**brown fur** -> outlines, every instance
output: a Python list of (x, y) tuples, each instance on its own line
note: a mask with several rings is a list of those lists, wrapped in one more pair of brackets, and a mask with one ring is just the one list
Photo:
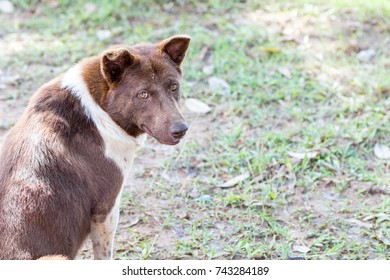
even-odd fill
[[(124, 180), (124, 175), (114, 161), (105, 155), (105, 144), (93, 120), (89, 119), (80, 101), (67, 89), (60, 88), (60, 77), (40, 88), (33, 96), (25, 112), (19, 121), (9, 132), (0, 154), (0, 259), (38, 259), (48, 255), (60, 255), (70, 259), (74, 258), (85, 239), (91, 231), (91, 222), (103, 222), (112, 209)], [(177, 104), (179, 98), (178, 91), (170, 91), (173, 82), (178, 85), (181, 74), (180, 65), (188, 48), (189, 38), (180, 36), (168, 39), (157, 45), (146, 44), (132, 47), (116, 47), (105, 52), (101, 55), (87, 59), (81, 63), (83, 78), (95, 102), (128, 134), (134, 137), (147, 132), (161, 142), (175, 145), (184, 134), (186, 129), (177, 135), (172, 133), (172, 126), (184, 123)], [(138, 97), (139, 91), (147, 91), (149, 98), (144, 100)]]

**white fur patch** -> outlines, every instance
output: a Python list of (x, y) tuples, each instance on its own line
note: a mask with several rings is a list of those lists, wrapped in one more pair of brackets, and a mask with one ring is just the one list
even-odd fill
[[(104, 142), (105, 148), (105, 156), (113, 160), (120, 169), (124, 179), (126, 175), (134, 160), (137, 146), (143, 146), (147, 136), (144, 134), (136, 138), (129, 135), (119, 126), (111, 118), (93, 99), (83, 78), (81, 70), (81, 65), (77, 64), (65, 73), (60, 84), (61, 88), (70, 90), (72, 94), (80, 100), (83, 107), (88, 118), (94, 122)], [(106, 218), (104, 222), (99, 223), (95, 222), (91, 222), (91, 234), (94, 250), (95, 259), (111, 259), (113, 252), (113, 245), (115, 233), (119, 217), (119, 207), (123, 184), (116, 199), (115, 204)]]
[(81, 65), (77, 64), (68, 71), (63, 77), (61, 83), (61, 88), (70, 90), (72, 94), (78, 98), (84, 108), (87, 115), (95, 124), (99, 132), (103, 139), (105, 146), (105, 155), (116, 163), (121, 170), (124, 178), (125, 178), (127, 173), (133, 162), (137, 146), (143, 146), (146, 136), (146, 134), (136, 138), (129, 135), (119, 126), (111, 118), (95, 101), (91, 95), (83, 78), (81, 71)]

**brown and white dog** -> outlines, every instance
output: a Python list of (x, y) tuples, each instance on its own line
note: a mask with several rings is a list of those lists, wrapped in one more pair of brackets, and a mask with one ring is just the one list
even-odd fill
[(190, 40), (187, 35), (178, 35), (165, 40), (158, 44), (142, 44), (134, 46), (117, 46), (97, 56), (85, 59), (73, 67), (61, 77), (55, 79), (41, 87), (32, 97), (27, 108), (18, 123), (9, 131), (0, 155), (0, 259), (36, 259), (46, 256), (58, 255), (73, 259), (89, 233), (92, 239), (95, 259), (112, 259), (114, 235), (118, 221), (120, 199), (125, 177), (133, 162), (137, 146), (141, 145), (145, 138), (145, 132), (164, 144), (176, 145), (184, 135), (187, 129), (178, 107), (181, 72), (180, 66), (185, 56)]

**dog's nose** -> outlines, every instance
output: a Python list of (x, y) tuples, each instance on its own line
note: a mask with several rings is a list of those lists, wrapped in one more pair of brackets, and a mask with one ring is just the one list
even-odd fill
[(170, 135), (174, 138), (179, 138), (183, 137), (188, 129), (187, 125), (183, 123), (176, 123), (178, 124), (173, 124), (170, 128)]

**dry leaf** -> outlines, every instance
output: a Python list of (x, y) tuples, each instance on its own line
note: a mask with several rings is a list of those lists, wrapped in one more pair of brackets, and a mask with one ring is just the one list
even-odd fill
[(299, 159), (304, 159), (306, 157), (309, 159), (315, 158), (318, 154), (318, 152), (308, 152), (304, 153), (294, 152), (287, 152), (287, 154), (294, 158)]
[(233, 187), (238, 184), (238, 183), (247, 179), (250, 177), (250, 173), (248, 172), (245, 173), (240, 175), (239, 175), (228, 181), (220, 185), (219, 186), (219, 187), (224, 188), (228, 188)]
[(385, 237), (381, 231), (378, 236), (378, 239), (388, 246), (390, 246), (390, 239)]
[(188, 98), (185, 102), (185, 106), (191, 111), (197, 113), (203, 113), (203, 114), (207, 113), (211, 111), (211, 109), (207, 104), (200, 101), (196, 99), (192, 98)]
[(129, 228), (136, 225), (140, 222), (140, 220), (138, 216), (133, 217), (131, 220), (127, 221), (124, 221), (119, 223), (122, 227), (127, 228)]
[(378, 224), (384, 221), (389, 221), (390, 219), (390, 215), (383, 213), (375, 213), (377, 214), (366, 216), (363, 220), (363, 221), (367, 221), (371, 220), (376, 219), (376, 223)]
[(300, 245), (293, 245), (293, 250), (297, 252), (304, 253), (306, 253), (310, 251), (310, 248), (306, 246)]
[(370, 229), (374, 226), (371, 223), (363, 222), (359, 220), (355, 219), (345, 219), (345, 221), (358, 225), (360, 227), (364, 227), (368, 229)]
[(201, 49), (200, 53), (197, 58), (196, 60), (198, 61), (202, 61), (206, 59), (210, 51), (211, 47), (211, 45), (207, 45), (205, 46)]
[(287, 193), (290, 194), (294, 194), (295, 190), (295, 188), (297, 180), (295, 173), (290, 173), (288, 177), (287, 175), (287, 181), (286, 179), (285, 184), (287, 189)]
[(386, 146), (379, 143), (376, 143), (374, 147), (374, 152), (376, 157), (380, 159), (390, 159), (390, 151), (389, 147)]
[(265, 175), (264, 174), (260, 174), (262, 175), (257, 176), (250, 181), (249, 183), (252, 184), (260, 182), (264, 180), (265, 179)]
[(275, 53), (280, 53), (281, 51), (280, 49), (276, 48), (262, 46), (262, 47), (259, 48), (260, 50), (265, 52), (268, 53), (272, 54)]
[(371, 186), (373, 187), (369, 189), (369, 193), (372, 194), (381, 194), (390, 195), (390, 185), (388, 186)]
[(351, 188), (357, 191), (363, 192), (367, 192), (368, 191), (372, 188), (374, 183), (370, 182), (369, 182), (351, 181), (349, 184)]

